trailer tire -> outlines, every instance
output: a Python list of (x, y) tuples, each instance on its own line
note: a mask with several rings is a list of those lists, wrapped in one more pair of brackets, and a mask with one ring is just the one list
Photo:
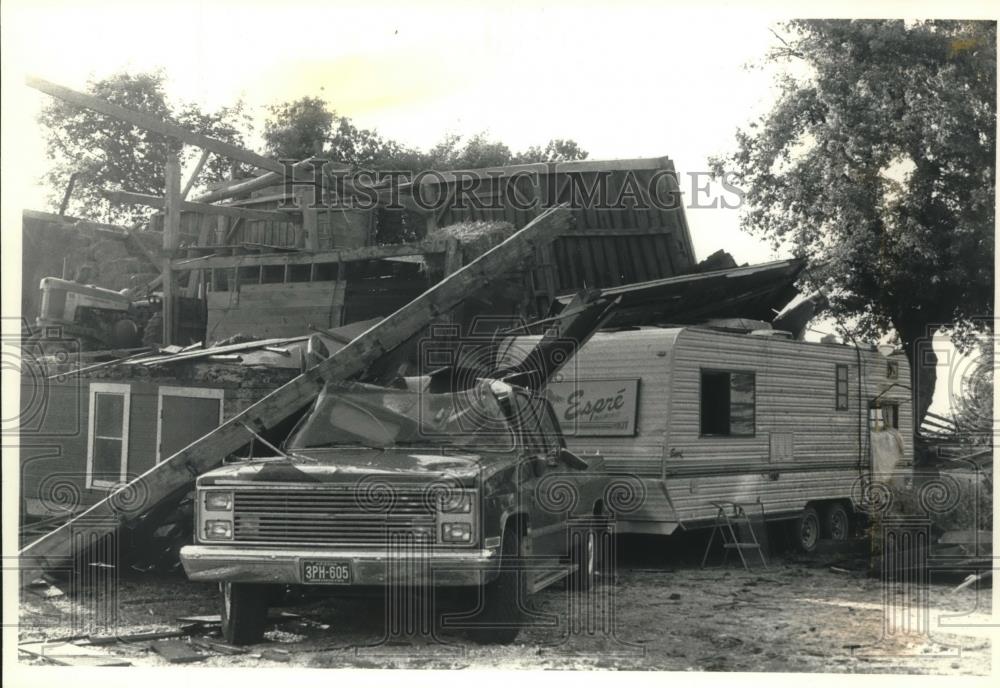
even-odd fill
[(793, 541), (798, 549), (804, 553), (811, 553), (815, 551), (820, 537), (820, 519), (817, 510), (811, 506), (807, 506), (803, 510), (799, 517), (792, 521), (792, 529)]
[(257, 584), (220, 582), (221, 608), (221, 630), (226, 641), (235, 645), (243, 645), (256, 643), (262, 641), (268, 610), (269, 586)]
[(469, 629), (468, 636), (472, 641), (482, 644), (509, 644), (515, 640), (521, 629), (524, 615), (523, 608), (527, 601), (526, 577), (523, 571), (522, 537), (517, 523), (509, 523), (504, 533), (501, 548), (500, 571), (496, 579), (481, 589), (483, 609), (479, 616), (482, 626)]
[(844, 505), (839, 502), (834, 502), (826, 506), (823, 513), (822, 531), (824, 537), (839, 542), (846, 541), (850, 535), (851, 521), (850, 514)]

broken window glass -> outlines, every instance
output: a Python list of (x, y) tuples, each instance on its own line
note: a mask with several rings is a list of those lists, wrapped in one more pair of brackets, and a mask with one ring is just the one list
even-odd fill
[(702, 370), (701, 375), (701, 436), (753, 436), (755, 432), (755, 373), (737, 372)]

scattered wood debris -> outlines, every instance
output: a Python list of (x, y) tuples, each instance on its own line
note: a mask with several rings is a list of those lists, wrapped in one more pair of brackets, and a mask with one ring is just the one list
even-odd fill
[(158, 654), (171, 664), (180, 664), (196, 662), (206, 659), (209, 655), (201, 651), (190, 643), (179, 639), (163, 640), (155, 641), (150, 644), (150, 649)]
[(65, 666), (131, 666), (131, 662), (103, 654), (87, 647), (68, 642), (48, 642), (43, 641), (19, 644), (18, 650), (34, 658), (40, 659), (51, 664)]

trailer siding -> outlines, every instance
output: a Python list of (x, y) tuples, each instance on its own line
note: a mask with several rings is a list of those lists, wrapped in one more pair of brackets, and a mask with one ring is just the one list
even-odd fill
[[(858, 477), (869, 470), (867, 432), (869, 401), (880, 395), (884, 403), (898, 404), (900, 429), (905, 441), (904, 460), (912, 456), (912, 417), (908, 385), (909, 375), (905, 357), (893, 356), (898, 365), (898, 380), (887, 379), (887, 359), (878, 353), (862, 350), (861, 399), (859, 418), (858, 350), (850, 346), (813, 344), (770, 337), (726, 333), (700, 328), (654, 329), (596, 334), (568, 365), (563, 374), (588, 378), (641, 377), (636, 437), (570, 437), (567, 441), (572, 451), (600, 451), (612, 471), (630, 473), (643, 481), (645, 496), (643, 507), (620, 520), (623, 530), (669, 533), (679, 525), (701, 525), (715, 516), (714, 500), (762, 505), (768, 515), (796, 513), (810, 501), (849, 497)], [(701, 436), (701, 369), (755, 373), (755, 419), (753, 436)], [(847, 365), (849, 373), (849, 402), (847, 410), (836, 411), (836, 364)], [(778, 442), (791, 436), (791, 457), (771, 456), (772, 433)], [(859, 421), (862, 440), (859, 459)]]

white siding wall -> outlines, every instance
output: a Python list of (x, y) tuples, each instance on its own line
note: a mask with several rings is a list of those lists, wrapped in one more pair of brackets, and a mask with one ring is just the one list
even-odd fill
[[(562, 372), (582, 378), (641, 378), (636, 437), (568, 437), (569, 448), (579, 452), (601, 451), (611, 469), (642, 476), (646, 485), (646, 506), (628, 518), (634, 529), (670, 532), (679, 522), (705, 521), (716, 514), (711, 501), (760, 502), (768, 513), (799, 511), (808, 501), (848, 496), (857, 477), (859, 412), (857, 351), (849, 346), (814, 344), (691, 328), (683, 329), (654, 329), (596, 334)], [(755, 372), (756, 382), (755, 437), (700, 437), (700, 372), (702, 368)], [(862, 351), (863, 387), (861, 396), (862, 464), (868, 466), (867, 426), (869, 401), (881, 393), (884, 403), (899, 403), (900, 427), (906, 446), (904, 459), (912, 460), (912, 415), (906, 359), (900, 355), (898, 386), (886, 378), (887, 360), (876, 352)], [(793, 433), (794, 454), (790, 460), (771, 462), (770, 433)], [(836, 411), (835, 368), (838, 363), (849, 366), (849, 403), (847, 411)], [(662, 493), (666, 486), (673, 510)]]

